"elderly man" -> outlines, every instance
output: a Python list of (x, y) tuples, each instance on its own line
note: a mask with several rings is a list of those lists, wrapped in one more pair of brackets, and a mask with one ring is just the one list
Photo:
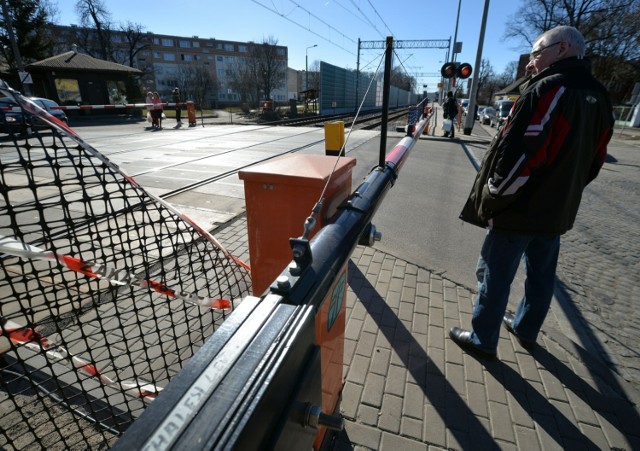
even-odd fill
[[(613, 126), (612, 106), (606, 89), (591, 75), (590, 64), (583, 59), (585, 48), (584, 38), (576, 28), (561, 25), (544, 33), (534, 42), (527, 67), (532, 76), (523, 87), (522, 94), (513, 107), (505, 124), (488, 149), (470, 195), (460, 216), (462, 220), (488, 229), (477, 264), (478, 290), (470, 330), (453, 327), (449, 334), (451, 339), (468, 352), (486, 358), (495, 358), (501, 322), (526, 350), (533, 348), (548, 311), (554, 291), (555, 274), (560, 244), (560, 236), (572, 228), (585, 186), (596, 177), (604, 161)], [(524, 294), (514, 315), (506, 311), (510, 287), (522, 258), (526, 275)]]

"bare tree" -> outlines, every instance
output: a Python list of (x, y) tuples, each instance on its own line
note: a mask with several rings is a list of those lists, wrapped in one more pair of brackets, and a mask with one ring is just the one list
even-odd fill
[(309, 79), (309, 84), (308, 89), (313, 89), (319, 92), (320, 88), (320, 60), (315, 60), (310, 66), (308, 75)]
[(410, 76), (405, 70), (402, 66), (397, 66), (392, 68), (390, 82), (391, 85), (407, 91), (411, 91), (413, 86), (414, 87), (417, 85), (415, 77)]
[(111, 38), (112, 22), (110, 13), (104, 4), (103, 0), (78, 0), (76, 4), (76, 11), (79, 17), (82, 28), (80, 32), (81, 45), (88, 54), (94, 57), (110, 61), (115, 61), (112, 51)]
[(202, 111), (210, 97), (217, 92), (217, 83), (213, 78), (205, 66), (195, 63), (179, 65), (176, 75), (177, 83), (185, 99), (193, 99)]
[(144, 28), (141, 24), (129, 22), (120, 26), (120, 30), (123, 34), (127, 45), (127, 60), (121, 63), (131, 67), (135, 67), (136, 56), (140, 53), (150, 48), (149, 41), (145, 33)]
[(614, 100), (620, 100), (637, 79), (637, 74), (640, 69), (640, 0), (526, 0), (508, 23), (518, 23), (518, 26), (509, 26), (504, 37), (518, 40), (525, 43), (523, 50), (530, 48), (536, 37), (545, 31), (560, 25), (575, 26), (585, 37), (587, 46), (585, 55), (592, 61), (594, 75), (608, 87)]
[(231, 88), (239, 94), (242, 103), (251, 103), (255, 105), (259, 98), (253, 94), (257, 85), (257, 78), (253, 70), (254, 65), (250, 64), (246, 59), (238, 59), (235, 64), (235, 65), (227, 69), (226, 76), (230, 83)]
[(273, 90), (283, 87), (286, 79), (286, 60), (283, 55), (278, 54), (280, 49), (277, 46), (278, 41), (274, 37), (270, 36), (260, 44), (254, 44), (251, 49), (250, 53), (249, 64), (251, 71), (254, 75), (258, 83), (258, 89), (263, 91), (266, 98), (270, 99)]

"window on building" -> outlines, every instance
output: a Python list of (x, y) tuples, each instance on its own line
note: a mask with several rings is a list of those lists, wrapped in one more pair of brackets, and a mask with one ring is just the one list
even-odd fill
[(280, 48), (281, 49), (276, 49), (276, 54), (279, 56), (285, 56), (285, 50)]
[(153, 38), (153, 44), (156, 45), (160, 45), (161, 43), (161, 42), (160, 38)]
[(217, 56), (216, 59), (217, 61), (221, 62), (223, 61), (223, 57), (221, 56)]
[(66, 79), (56, 78), (54, 81), (59, 100), (62, 105), (77, 104), (81, 103), (82, 99), (80, 93), (78, 81), (77, 79)]
[(126, 89), (124, 81), (117, 81), (107, 80), (107, 87), (109, 98), (109, 104), (127, 104)]
[(164, 38), (162, 40), (162, 45), (165, 46), (170, 46), (170, 47), (174, 45), (174, 44), (172, 39)]
[(224, 46), (224, 50), (229, 51), (234, 51), (234, 45), (232, 44), (225, 44)]
[(176, 59), (176, 55), (173, 53), (164, 53), (163, 58), (164, 60), (169, 61), (175, 61)]
[(154, 58), (160, 59), (162, 56), (160, 52), (154, 52), (154, 55), (153, 53)]
[(192, 41), (192, 47), (197, 48), (201, 47), (200, 46), (200, 43), (198, 41), (194, 41), (193, 43)]
[(239, 45), (238, 51), (242, 53), (244, 53), (248, 52), (248, 46), (244, 45)]
[(179, 47), (184, 48), (190, 48), (190, 41), (180, 40), (179, 43)]
[(181, 54), (181, 60), (184, 61), (191, 61), (193, 60), (193, 56), (189, 54)]
[(222, 48), (223, 50), (223, 44), (221, 43), (217, 43), (216, 46), (216, 48), (221, 50)]

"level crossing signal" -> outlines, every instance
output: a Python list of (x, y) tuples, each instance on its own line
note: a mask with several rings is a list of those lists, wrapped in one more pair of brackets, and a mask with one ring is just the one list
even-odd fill
[(473, 71), (472, 66), (468, 63), (461, 63), (449, 62), (444, 64), (441, 69), (441, 75), (446, 79), (455, 78), (466, 79), (470, 77)]

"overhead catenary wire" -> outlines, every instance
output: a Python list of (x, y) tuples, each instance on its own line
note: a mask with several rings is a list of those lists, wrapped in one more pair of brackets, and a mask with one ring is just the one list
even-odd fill
[(355, 0), (349, 0), (358, 11), (367, 21), (371, 26), (372, 28), (376, 30), (381, 37), (384, 37), (384, 35), (375, 25), (369, 18), (360, 8), (354, 1)]
[[(309, 32), (319, 38), (341, 49), (350, 54), (355, 56), (355, 53), (347, 49), (341, 45), (335, 42), (323, 35), (310, 29), (310, 28), (305, 26), (301, 24), (272, 8), (262, 3), (257, 0), (250, 0), (254, 3), (281, 17), (286, 20), (299, 27)], [(319, 19), (331, 29), (335, 31), (351, 42), (356, 43), (353, 39), (345, 35), (340, 31), (320, 19)]]
[(391, 36), (395, 36), (393, 32), (388, 26), (384, 20), (380, 15), (375, 7), (372, 3), (371, 0), (368, 0), (368, 2), (371, 7), (375, 13), (382, 22), (386, 28), (389, 32)]

